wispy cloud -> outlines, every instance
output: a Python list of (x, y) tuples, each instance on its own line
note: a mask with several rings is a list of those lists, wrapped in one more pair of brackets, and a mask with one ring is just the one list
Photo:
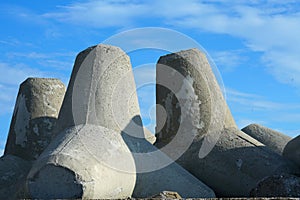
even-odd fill
[(31, 77), (43, 77), (47, 74), (37, 69), (31, 68), (22, 64), (11, 66), (10, 64), (4, 63), (0, 63), (0, 71), (4, 72), (6, 73), (0, 73), (0, 82), (1, 84), (12, 85), (16, 86), (17, 85), (24, 81), (26, 78)]
[(56, 19), (60, 21), (76, 24), (84, 26), (101, 27), (113, 27), (117, 26), (120, 27), (124, 27), (130, 25), (134, 21), (133, 19), (137, 16), (142, 16), (149, 10), (146, 4), (139, 3), (136, 1), (131, 2), (127, 2), (122, 0), (117, 1), (113, 0), (106, 1), (91, 1), (76, 3), (70, 5), (64, 6), (59, 6), (60, 12), (46, 13), (42, 16), (48, 19)]
[(273, 111), (286, 109), (284, 110), (292, 110), (292, 109), (296, 110), (300, 109), (300, 103), (296, 104), (297, 103), (284, 103), (273, 101), (268, 100), (264, 97), (256, 94), (254, 94), (243, 92), (238, 91), (233, 89), (228, 88), (226, 89), (227, 101), (235, 103), (246, 107), (253, 110)]
[(244, 92), (238, 91), (231, 88), (227, 88), (226, 91), (227, 98), (227, 102), (233, 107), (232, 112), (239, 127), (242, 128), (252, 123), (258, 123), (267, 126), (273, 123), (273, 128), (280, 129), (276, 127), (279, 123), (290, 124), (294, 124), (300, 120), (300, 103), (280, 102), (272, 100), (267, 99), (263, 96), (255, 94)]
[[(300, 49), (300, 17), (299, 6), (296, 1), (289, 0), (283, 2), (272, 0), (259, 1), (255, 0), (247, 1), (243, 0), (233, 3), (229, 1), (221, 0), (203, 1), (205, 0), (192, 0), (188, 2), (177, 0), (130, 1), (118, 0), (100, 1), (90, 0), (86, 2), (77, 2), (64, 6), (59, 7), (57, 11), (43, 14), (44, 18), (77, 25), (82, 26), (89, 26), (98, 28), (115, 27), (123, 28), (125, 27), (145, 25), (143, 22), (148, 19), (150, 25), (155, 25), (156, 20), (160, 21), (164, 24), (169, 26), (190, 28), (196, 30), (220, 34), (226, 34), (243, 39), (247, 47), (253, 51), (257, 51), (262, 53), (262, 61), (266, 66), (268, 71), (279, 81), (300, 87), (300, 59), (299, 55)], [(235, 57), (230, 61), (226, 58), (226, 54), (231, 54), (236, 52), (219, 53), (219, 61), (228, 66), (237, 65), (240, 59)]]
[(6, 55), (9, 60), (15, 60), (17, 59), (21, 61), (22, 60), (27, 59), (38, 64), (39, 66), (46, 67), (50, 70), (55, 70), (67, 72), (70, 72), (72, 68), (73, 64), (73, 62), (76, 56), (76, 52), (49, 52), (45, 53), (31, 52), (10, 52), (6, 53)]
[(229, 72), (233, 71), (236, 67), (238, 67), (244, 62), (247, 60), (247, 57), (246, 57), (242, 55), (243, 51), (244, 50), (227, 50), (229, 51), (225, 51), (211, 52), (210, 56), (211, 56), (213, 60), (216, 64), (218, 68), (222, 70), (224, 72)]

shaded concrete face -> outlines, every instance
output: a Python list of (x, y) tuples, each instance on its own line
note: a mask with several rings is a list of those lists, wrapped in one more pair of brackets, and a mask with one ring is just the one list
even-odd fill
[(19, 194), (18, 193), (22, 191), (24, 186), (25, 186), (25, 180), (28, 173), (31, 167), (31, 163), (15, 156), (11, 155), (6, 155), (0, 158), (0, 199), (13, 199), (24, 198), (24, 196), (18, 196)]
[(245, 197), (249, 196), (249, 192), (257, 185), (257, 183), (265, 177), (283, 173), (292, 174), (300, 172), (295, 165), (277, 154), (273, 152), (264, 146), (258, 146), (254, 143), (243, 138), (239, 135), (241, 131), (233, 128), (229, 129), (224, 129), (217, 143), (210, 153), (205, 158), (199, 159), (198, 155), (200, 146), (203, 145), (201, 141), (194, 142), (189, 149), (177, 162), (187, 170), (204, 182), (213, 189), (218, 197)]
[[(298, 172), (298, 170), (294, 165), (268, 149), (261, 143), (242, 132), (238, 130), (225, 101), (209, 64), (204, 54), (195, 49), (191, 49), (173, 54), (167, 55), (160, 58), (157, 65), (157, 84), (169, 82), (173, 83), (173, 92), (168, 88), (157, 85), (156, 90), (156, 94), (157, 104), (160, 104), (165, 110), (167, 117), (165, 121), (159, 111), (157, 114), (157, 127), (160, 131), (157, 137), (157, 141), (155, 145), (172, 158), (177, 159), (174, 156), (181, 147), (185, 145), (185, 142), (190, 141), (190, 145), (180, 154), (182, 155), (176, 162), (178, 163), (214, 190), (218, 197), (239, 197), (248, 196), (250, 190), (263, 178), (274, 174)], [(175, 72), (166, 74), (162, 65), (168, 66), (181, 74), (186, 79), (178, 81)], [(182, 91), (184, 85), (190, 85), (192, 89)], [(189, 103), (177, 104), (183, 99)], [(186, 98), (186, 96), (190, 96), (193, 98)], [(191, 91), (193, 95), (189, 95)]]
[(53, 130), (56, 124), (58, 115), (65, 92), (65, 86), (59, 79), (37, 78), (29, 78), (21, 84), (20, 87), (16, 103), (12, 119), (5, 149), (5, 155), (10, 154), (15, 155), (27, 160), (35, 160), (48, 145), (53, 137)]
[[(123, 130), (129, 123), (133, 123), (133, 129), (138, 129), (131, 132), (143, 135), (142, 121), (134, 122), (130, 121), (135, 115), (140, 115), (140, 111), (136, 91), (132, 68), (129, 57), (120, 48), (101, 44), (89, 48), (78, 54), (74, 66), (66, 94), (61, 111), (59, 115), (59, 121), (55, 132), (58, 133), (66, 128), (76, 125), (83, 124), (93, 124), (102, 126), (117, 131)], [(135, 123), (139, 126), (134, 126)]]
[(286, 145), (292, 138), (284, 134), (279, 132), (257, 124), (251, 124), (246, 127), (242, 129), (242, 131), (259, 141), (265, 145), (272, 150), (280, 155), (282, 154), (283, 150)]
[[(191, 137), (199, 139), (208, 134), (216, 134), (226, 127), (237, 127), (224, 98), (214, 75), (205, 54), (196, 49), (189, 49), (191, 50), (182, 51), (164, 56), (160, 57), (156, 68), (156, 103), (164, 108), (167, 116), (164, 116), (161, 112), (157, 112), (157, 145), (161, 147), (170, 142), (178, 132), (184, 132), (185, 137)], [(204, 150), (202, 154), (208, 154)]]
[(288, 159), (292, 161), (298, 165), (299, 168), (300, 166), (300, 135), (294, 138), (290, 141), (288, 143), (285, 147), (283, 152), (283, 156)]
[(288, 197), (299, 198), (300, 196), (300, 179), (299, 177), (287, 174), (280, 174), (282, 175), (277, 175), (265, 178), (261, 181), (258, 184), (252, 191), (251, 189), (250, 196), (253, 197)]
[(159, 193), (162, 191), (168, 190), (175, 191), (179, 193), (181, 197), (186, 198), (211, 198), (215, 197), (214, 191), (179, 165), (176, 163), (165, 154), (161, 151), (155, 147), (148, 141), (142, 138), (138, 138), (128, 135), (125, 130), (122, 134), (123, 139), (130, 150), (133, 156), (136, 168), (137, 175), (136, 178), (136, 182), (132, 196), (134, 198), (145, 198), (150, 197)]

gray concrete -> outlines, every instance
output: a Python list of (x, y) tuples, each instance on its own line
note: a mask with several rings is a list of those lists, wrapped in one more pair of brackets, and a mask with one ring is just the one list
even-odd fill
[(20, 85), (20, 87), (13, 115), (4, 154), (6, 155), (10, 154), (18, 156), (26, 160), (35, 160), (49, 144), (53, 136), (53, 130), (57, 121), (58, 114), (62, 103), (65, 92), (65, 86), (60, 80), (47, 78), (29, 78)]
[[(141, 120), (132, 121), (133, 117), (140, 114), (138, 102), (135, 89), (135, 83), (133, 78), (132, 69), (129, 58), (120, 48), (101, 44), (89, 48), (78, 54), (74, 66), (68, 87), (59, 116), (57, 125), (54, 133), (59, 136), (37, 162), (35, 166), (31, 171), (29, 178), (27, 182), (29, 195), (34, 198), (98, 198), (102, 199), (111, 198), (126, 198), (131, 196), (135, 183), (136, 176), (133, 159), (130, 152), (121, 137), (120, 132), (126, 126), (131, 134), (135, 134), (139, 137), (143, 137), (143, 130)], [(52, 174), (50, 178), (48, 174)]]
[[(257, 182), (263, 178), (274, 174), (294, 172), (298, 170), (294, 165), (268, 149), (261, 143), (241, 131), (238, 130), (230, 113), (209, 63), (204, 54), (196, 49), (191, 49), (173, 54), (167, 55), (160, 58), (157, 65), (157, 83), (168, 87), (157, 85), (156, 92), (157, 104), (160, 104), (166, 110), (167, 116), (166, 120), (157, 112), (157, 130), (163, 127), (158, 134), (156, 146), (160, 147), (167, 155), (174, 159), (180, 155), (180, 158), (176, 161), (187, 170), (213, 189), (218, 197), (241, 197), (248, 196), (251, 189), (255, 187)], [(173, 69), (177, 70), (180, 74), (171, 71), (166, 71), (164, 65), (166, 65)], [(182, 75), (184, 79), (180, 79)]]
[(60, 133), (43, 154), (41, 155), (32, 168), (27, 178), (27, 192), (31, 198), (51, 199), (64, 198), (109, 199), (127, 198), (132, 194), (136, 181), (136, 174), (131, 172), (135, 171), (135, 165), (134, 160), (127, 146), (124, 142), (120, 133), (100, 126), (85, 124), (87, 125), (79, 125), (68, 129)]
[(300, 196), (300, 178), (296, 176), (287, 174), (280, 174), (282, 175), (277, 175), (265, 178), (261, 181), (258, 184), (250, 193), (250, 196), (255, 197), (290, 197), (299, 198)]
[(280, 155), (282, 155), (283, 150), (286, 145), (292, 138), (284, 134), (274, 130), (268, 128), (258, 124), (250, 124), (241, 130), (250, 136), (254, 138), (262, 143), (272, 150)]
[(211, 198), (215, 197), (214, 191), (179, 165), (162, 152), (147, 141), (145, 139), (133, 137), (125, 133), (126, 131), (122, 133), (123, 138), (133, 155), (135, 162), (136, 169), (137, 173), (136, 184), (132, 196), (134, 198), (145, 198), (150, 197), (159, 193), (162, 191), (175, 191), (179, 193), (183, 198)]
[(15, 199), (24, 198), (23, 193), (22, 193), (24, 188), (26, 177), (31, 167), (31, 162), (22, 159), (12, 155), (6, 155), (0, 158), (0, 199)]
[(177, 192), (171, 191), (163, 191), (158, 194), (151, 197), (151, 198), (160, 199), (182, 199), (182, 198)]
[(258, 146), (239, 136), (239, 130), (232, 128), (228, 129), (224, 129), (217, 143), (211, 152), (207, 156), (202, 159), (198, 158), (199, 149), (203, 144), (203, 140), (195, 140), (189, 149), (177, 162), (186, 169), (204, 182), (213, 189), (218, 197), (245, 197), (249, 195), (250, 190), (256, 186), (259, 181), (268, 176), (285, 173), (288, 174), (299, 173), (297, 167), (279, 155), (273, 152), (264, 146)]
[[(100, 44), (86, 49), (77, 55), (71, 77), (63, 104), (59, 116), (59, 121), (55, 132), (58, 133), (71, 126), (82, 124), (93, 124), (102, 126), (117, 131), (123, 130), (130, 122), (134, 116), (140, 115), (140, 111), (136, 91), (132, 67), (128, 55), (118, 47)], [(140, 122), (132, 123), (134, 132), (143, 133)], [(139, 126), (133, 126), (137, 123)]]
[(289, 142), (288, 143), (284, 149), (283, 154), (283, 156), (297, 164), (300, 168), (300, 135), (294, 138)]
[[(164, 120), (165, 116), (161, 113), (157, 113), (156, 119), (157, 123), (157, 145), (168, 143), (172, 140), (178, 131), (185, 132), (190, 132), (190, 136), (194, 137), (195, 135), (214, 134), (225, 128), (237, 127), (219, 87), (218, 83), (204, 54), (196, 49), (189, 49), (191, 50), (182, 51), (164, 56), (160, 57), (156, 69), (156, 80), (157, 84), (156, 89), (156, 103), (165, 108), (167, 113), (167, 121)], [(203, 155), (207, 154), (203, 149)]]
[(149, 130), (145, 127), (143, 129), (145, 137), (146, 140), (152, 144), (154, 144), (156, 142), (156, 138), (154, 134)]

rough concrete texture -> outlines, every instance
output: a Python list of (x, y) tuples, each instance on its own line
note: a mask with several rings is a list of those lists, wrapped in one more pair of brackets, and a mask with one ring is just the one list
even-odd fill
[(134, 118), (140, 114), (133, 76), (132, 69), (129, 58), (120, 48), (101, 44), (89, 48), (78, 54), (59, 116), (57, 125), (55, 131), (60, 137), (54, 141), (52, 146), (48, 149), (38, 161), (36, 166), (32, 169), (27, 184), (30, 195), (35, 198), (99, 198), (103, 199), (110, 198), (125, 198), (131, 196), (135, 184), (136, 176), (133, 159), (131, 154), (121, 137), (120, 132), (126, 127), (129, 134), (132, 134), (138, 137), (144, 138), (141, 118)]
[[(196, 134), (201, 135), (215, 133), (226, 128), (233, 127), (237, 128), (234, 120), (232, 116), (211, 68), (206, 58), (205, 54), (196, 49), (189, 49), (191, 50), (182, 51), (164, 56), (160, 57), (156, 67), (156, 80), (157, 84), (156, 89), (156, 103), (165, 108), (167, 113), (167, 120), (164, 120), (165, 116), (158, 112), (156, 118), (158, 131), (157, 138), (157, 143), (167, 143), (172, 140), (179, 130), (179, 124), (187, 124), (180, 127), (183, 133), (184, 132), (190, 131), (194, 133), (190, 133), (192, 137)], [(192, 120), (190, 124), (185, 121), (189, 121)]]
[(183, 198), (211, 198), (216, 197), (212, 189), (211, 189), (187, 171), (150, 143), (143, 138), (139, 138), (133, 137), (125, 133), (122, 133), (123, 138), (133, 155), (137, 172), (136, 183), (132, 196), (134, 198), (145, 198), (150, 197), (159, 193), (166, 190), (171, 191), (175, 191), (179, 193)]
[(135, 171), (135, 163), (130, 151), (124, 142), (120, 133), (100, 126), (85, 124), (87, 125), (78, 125), (60, 133), (39, 158), (32, 168), (27, 178), (27, 192), (31, 198), (46, 199), (68, 198), (103, 199), (114, 199), (131, 197), (136, 181), (136, 175), (131, 171)]
[(154, 134), (145, 127), (143, 129), (144, 131), (145, 139), (152, 144), (154, 144), (156, 142), (156, 138)]
[(259, 141), (275, 152), (281, 155), (285, 146), (292, 138), (284, 134), (274, 130), (268, 128), (258, 124), (251, 124), (242, 129), (242, 131)]
[[(241, 197), (248, 196), (251, 189), (255, 187), (257, 182), (268, 176), (275, 174), (293, 172), (297, 171), (295, 166), (275, 153), (270, 151), (261, 143), (241, 131), (238, 130), (224, 100), (223, 96), (208, 62), (204, 54), (196, 49), (192, 49), (164, 56), (159, 59), (157, 67), (157, 83), (164, 85), (169, 81), (174, 83), (167, 86), (173, 86), (172, 92), (168, 87), (164, 87), (157, 85), (156, 92), (157, 104), (160, 104), (166, 110), (167, 118), (163, 119), (157, 111), (157, 129), (163, 127), (158, 135), (156, 145), (169, 156), (175, 160), (180, 150), (183, 155), (176, 161), (182, 166), (214, 190), (218, 197)], [(175, 72), (166, 72), (162, 65), (166, 65), (180, 73), (185, 79), (181, 81)], [(184, 103), (179, 104), (180, 100)]]
[[(132, 67), (128, 55), (118, 47), (100, 44), (99, 45), (88, 48), (77, 55), (71, 77), (60, 113), (57, 127), (55, 132), (58, 133), (66, 128), (76, 125), (83, 124), (93, 124), (102, 126), (110, 129), (119, 131), (122, 130), (131, 122), (133, 129), (142, 129), (141, 124), (136, 125), (130, 120), (135, 116), (140, 115), (140, 111), (136, 91)], [(134, 132), (143, 134), (143, 130), (135, 130)]]
[(35, 160), (48, 145), (50, 142), (53, 135), (53, 129), (57, 121), (58, 114), (62, 103), (65, 92), (65, 86), (60, 80), (47, 78), (27, 78), (20, 86), (18, 95), (10, 127), (8, 138), (5, 149), (5, 155), (11, 154), (27, 160)]
[(255, 188), (250, 192), (250, 196), (257, 197), (300, 197), (300, 179), (299, 177), (287, 174), (283, 174), (281, 175), (277, 175), (269, 177), (266, 178), (259, 182), (256, 188)]
[(22, 192), (23, 189), (25, 184), (25, 180), (31, 166), (31, 162), (22, 159), (12, 155), (4, 155), (4, 156), (0, 158), (0, 199), (15, 199), (24, 197), (22, 196), (18, 196), (20, 192)]
[(295, 163), (300, 167), (300, 135), (296, 137), (289, 142), (288, 143), (284, 149), (283, 154), (283, 156), (287, 158)]
[(182, 198), (177, 192), (171, 191), (162, 191), (162, 192), (156, 195), (155, 195), (152, 197), (150, 198), (163, 199), (182, 199)]

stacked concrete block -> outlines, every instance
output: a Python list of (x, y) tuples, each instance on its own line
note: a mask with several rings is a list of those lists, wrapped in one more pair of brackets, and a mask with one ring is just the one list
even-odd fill
[(23, 198), (22, 194), (20, 194), (24, 189), (26, 177), (29, 171), (31, 166), (31, 162), (12, 155), (6, 155), (0, 158), (0, 199), (14, 199)]
[(259, 141), (265, 145), (272, 150), (280, 155), (282, 155), (283, 150), (286, 145), (292, 138), (284, 134), (274, 130), (268, 128), (258, 124), (251, 124), (246, 127), (242, 129), (242, 131)]
[[(31, 171), (27, 181), (27, 189), (30, 196), (34, 198), (123, 198), (130, 197), (135, 185), (135, 166), (130, 151), (123, 141), (120, 132), (123, 128), (124, 124), (132, 124), (133, 129), (139, 127), (140, 134), (143, 134), (142, 127), (135, 125), (142, 122), (133, 122), (132, 118), (140, 113), (136, 94), (134, 96), (135, 87), (129, 57), (119, 48), (106, 45), (97, 45), (82, 52), (77, 56), (71, 77), (59, 116), (59, 121), (54, 132), (57, 136), (53, 143), (36, 162)], [(111, 166), (107, 163), (103, 159), (119, 162), (118, 166), (128, 166), (125, 171)], [(120, 108), (114, 113), (113, 106)], [(126, 78), (126, 81), (122, 82), (121, 78)], [(61, 181), (60, 176), (64, 178)]]
[[(188, 191), (182, 195), (189, 194), (188, 189), (192, 189), (205, 197), (213, 197), (214, 193), (206, 186), (178, 165), (167, 169), (164, 174), (154, 172), (151, 179), (142, 179), (143, 185), (154, 183), (160, 186), (153, 189), (140, 188), (143, 192), (138, 191), (138, 178), (143, 172), (139, 173), (140, 162), (136, 160), (133, 150), (128, 144), (128, 140), (124, 140), (124, 135), (143, 141), (138, 148), (141, 152), (146, 153), (148, 144), (151, 151), (158, 150), (145, 139), (131, 66), (129, 58), (120, 48), (106, 45), (97, 45), (82, 52), (77, 56), (71, 78), (59, 116), (59, 121), (55, 130), (57, 137), (39, 158), (31, 170), (27, 180), (27, 191), (32, 198), (99, 198), (104, 199), (127, 198), (136, 193), (143, 195), (154, 195), (170, 187), (177, 189), (184, 188)], [(170, 176), (164, 180), (161, 175)], [(165, 155), (163, 159), (169, 159)]]
[(287, 198), (288, 197), (299, 198), (300, 196), (300, 177), (288, 174), (283, 174), (279, 175), (276, 175), (264, 178), (264, 179), (260, 181), (256, 187), (250, 192), (250, 196), (255, 197), (283, 197)]
[(89, 48), (79, 53), (76, 59), (66, 94), (63, 84), (58, 79), (44, 79), (30, 78), (21, 84), (5, 150), (5, 156), (0, 158), (0, 198), (26, 198), (55, 199), (62, 198), (111, 199), (159, 197), (164, 198), (202, 198), (225, 197), (272, 196), (299, 196), (299, 148), (299, 137), (291, 140), (283, 135), (258, 125), (251, 125), (240, 131), (236, 125), (205, 54), (196, 49), (187, 50), (161, 57), (157, 65), (157, 116), (156, 137), (143, 126), (129, 57), (118, 47), (100, 44)]
[(38, 157), (49, 144), (53, 136), (53, 132), (65, 93), (65, 86), (60, 80), (47, 78), (29, 78), (20, 85), (20, 87), (13, 115), (6, 145), (4, 154), (7, 155), (9, 154), (14, 155), (26, 160), (36, 160)]
[(283, 151), (283, 156), (297, 164), (300, 168), (300, 135), (294, 138), (290, 141), (288, 142)]
[(122, 133), (122, 137), (132, 153), (135, 161), (136, 171), (137, 172), (136, 183), (133, 193), (132, 197), (137, 198), (145, 198), (150, 197), (159, 193), (166, 190), (178, 192), (182, 198), (214, 198), (215, 196), (214, 191), (179, 165), (176, 163), (165, 154), (155, 147), (150, 143), (144, 139), (134, 137), (124, 133)]
[(0, 158), (0, 199), (7, 199), (24, 198), (25, 190), (25, 181), (32, 164), (46, 148), (53, 138), (53, 130), (56, 124), (58, 115), (65, 92), (65, 86), (59, 79), (39, 78), (27, 78), (20, 86), (12, 119), (7, 141), (4, 156)]
[[(294, 165), (283, 158), (267, 149), (264, 145), (237, 129), (209, 63), (204, 53), (196, 49), (189, 49), (191, 50), (182, 51), (164, 56), (159, 59), (156, 72), (157, 82), (156, 95), (157, 103), (164, 108), (167, 115), (166, 121), (162, 119), (160, 113), (157, 113), (158, 128), (162, 128), (158, 135), (156, 144), (164, 152), (172, 158), (178, 158), (177, 162), (191, 173), (204, 182), (214, 190), (219, 197), (239, 197), (248, 196), (251, 189), (255, 187), (257, 182), (268, 176), (283, 173), (292, 173), (298, 171)], [(159, 124), (161, 121), (166, 123), (164, 125)]]

